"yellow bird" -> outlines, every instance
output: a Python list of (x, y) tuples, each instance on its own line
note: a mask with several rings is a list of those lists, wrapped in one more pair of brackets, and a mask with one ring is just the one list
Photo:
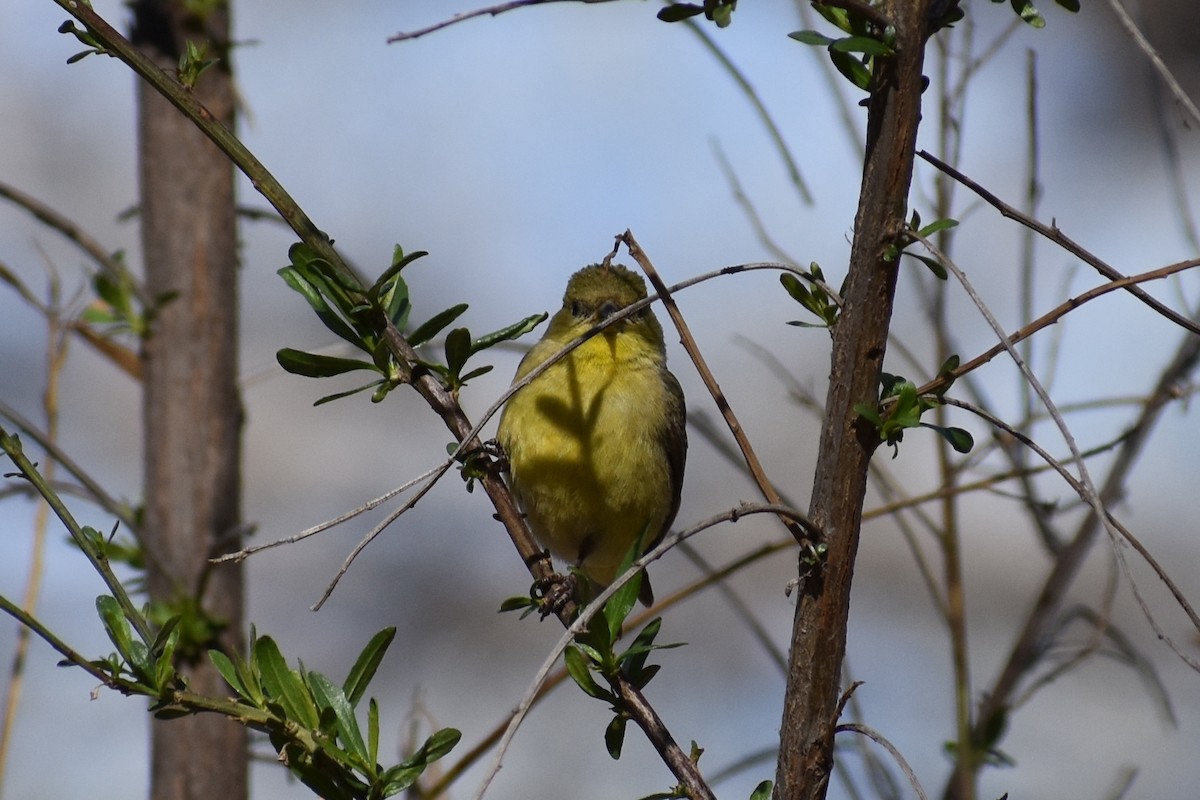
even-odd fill
[[(498, 439), (507, 454), (512, 488), (538, 541), (553, 554), (577, 566), (583, 574), (601, 587), (611, 583), (621, 562), (640, 537), (647, 551), (663, 538), (679, 509), (687, 446), (684, 397), (678, 381), (667, 368), (663, 329), (648, 306), (589, 339), (510, 398), (499, 422)], [(514, 383), (592, 327), (647, 295), (643, 278), (621, 265), (588, 265), (569, 279), (561, 309), (553, 317), (544, 336), (520, 362)], [(648, 579), (644, 579), (641, 598), (648, 606), (653, 600)]]

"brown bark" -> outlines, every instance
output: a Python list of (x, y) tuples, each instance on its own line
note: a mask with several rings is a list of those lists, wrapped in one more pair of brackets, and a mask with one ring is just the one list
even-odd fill
[[(231, 163), (196, 127), (146, 83), (139, 82), (137, 94), (142, 235), (148, 295), (152, 298), (174, 296), (160, 307), (144, 345), (145, 517), (143, 528), (150, 596), (155, 601), (176, 604), (189, 597), (223, 626), (215, 645), (227, 650), (241, 647), (243, 585), (240, 565), (210, 566), (209, 557), (235, 548), (241, 521), (240, 478), (241, 403), (237, 385), (238, 355), (237, 237), (234, 198), (234, 172)], [(154, 800), (212, 799), (238, 800), (247, 796), (246, 728), (215, 714), (152, 723), (151, 796)], [(229, 8), (220, 4), (201, 18), (187, 14), (182, 0), (139, 0), (135, 5), (134, 43), (168, 71), (176, 64), (185, 42), (207, 43), (209, 56), (222, 60), (202, 75), (194, 89), (198, 99), (226, 125), (232, 127), (236, 105), (228, 60)], [(220, 696), (228, 691), (201, 649), (179, 666), (195, 692)]]
[(836, 725), (853, 568), (858, 545), (869, 461), (880, 440), (876, 431), (853, 411), (854, 404), (877, 402), (879, 380), (892, 311), (897, 264), (884, 258), (885, 248), (899, 232), (905, 218), (920, 114), (921, 78), (929, 0), (892, 0), (881, 9), (896, 27), (896, 56), (879, 60), (875, 73), (876, 85), (869, 102), (866, 155), (848, 274), (843, 290), (844, 309), (833, 333), (830, 381), (809, 519), (826, 534), (826, 560), (822, 569), (803, 580), (795, 612), (774, 799), (825, 798), (832, 762), (834, 729)]

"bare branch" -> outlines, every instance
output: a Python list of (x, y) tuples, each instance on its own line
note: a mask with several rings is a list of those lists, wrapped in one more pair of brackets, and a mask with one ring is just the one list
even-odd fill
[[(1124, 279), (1124, 275), (1076, 243), (1054, 225), (1047, 226), (1001, 200), (994, 194), (956, 169), (923, 150), (918, 150), (917, 155), (966, 186), (999, 211), (1001, 215), (1029, 227), (1082, 260), (1104, 276), (1114, 281)], [(1200, 325), (1166, 306), (1137, 287), (1129, 286), (1128, 291), (1158, 313), (1193, 333), (1200, 334)]]
[(389, 44), (418, 38), (467, 20), (482, 16), (496, 16), (503, 13), (520, 8), (558, 2), (602, 3), (613, 0), (510, 0), (510, 1), (467, 12), (462, 12), (442, 21), (414, 31), (397, 33), (386, 40)]
[(1145, 37), (1119, 0), (1109, 0), (1109, 4), (1136, 45), (1147, 57), (1180, 106), (1186, 111), (1196, 124), (1200, 125), (1200, 110), (1179, 83), (1153, 47)]
[[(647, 275), (668, 311), (681, 337), (681, 342), (691, 358), (723, 416), (741, 451), (751, 475), (765, 498), (770, 504), (782, 505), (783, 501), (767, 476), (740, 423), (706, 363), (671, 295), (671, 290), (665, 285), (652, 264), (628, 229), (616, 238), (619, 243), (624, 243), (632, 256)], [(814, 532), (786, 519), (780, 518), (801, 547), (811, 544), (810, 537)]]
[(928, 797), (911, 767), (903, 757), (899, 750), (888, 740), (870, 727), (857, 723), (845, 723), (837, 726), (834, 732), (853, 732), (866, 736), (886, 749), (904, 773), (920, 800), (928, 800)]
[[(480, 800), (500, 768), (508, 747), (546, 680), (552, 667), (578, 634), (586, 630), (589, 621), (602, 610), (605, 603), (627, 582), (673, 547), (700, 532), (723, 522), (734, 522), (745, 516), (762, 513), (784, 515), (802, 525), (808, 524), (803, 513), (786, 506), (769, 504), (753, 505), (743, 504), (702, 521), (684, 530), (669, 534), (663, 541), (640, 558), (625, 572), (618, 577), (578, 614), (543, 662), (507, 727), (483, 781), (473, 797)], [(714, 796), (699, 774), (694, 763), (673, 742), (655, 738), (657, 734), (667, 734), (666, 729), (641, 727), (678, 777), (693, 772), (697, 783), (688, 787), (696, 793), (689, 796), (702, 800), (713, 800)], [(623, 682), (618, 691), (623, 700), (630, 701), (653, 718), (658, 718), (633, 686)], [(642, 716), (634, 716), (641, 726)]]
[[(1184, 261), (1131, 276), (1121, 278), (1093, 288), (1076, 297), (1068, 299), (1055, 308), (1013, 333), (1008, 339), (1009, 344), (1015, 344), (1029, 338), (1035, 333), (1057, 322), (1069, 312), (1092, 300), (1116, 290), (1153, 280), (1159, 280), (1173, 274), (1200, 266), (1200, 258)], [(1002, 342), (953, 370), (929, 382), (918, 390), (920, 394), (935, 393), (962, 376), (973, 371), (1007, 349)]]

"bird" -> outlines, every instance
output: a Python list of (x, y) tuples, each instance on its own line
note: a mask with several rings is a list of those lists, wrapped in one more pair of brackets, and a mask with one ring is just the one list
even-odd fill
[[(510, 485), (537, 541), (602, 589), (612, 582), (624, 557), (641, 541), (639, 556), (661, 542), (679, 511), (687, 448), (685, 401), (679, 381), (667, 368), (663, 329), (648, 306), (596, 333), (511, 396), (502, 413), (496, 438), (506, 454)], [(569, 278), (561, 309), (552, 317), (545, 333), (519, 363), (514, 385), (569, 343), (619, 311), (648, 296), (643, 278), (625, 266), (606, 262), (583, 267)], [(654, 602), (648, 578), (643, 578), (639, 597), (647, 607)]]

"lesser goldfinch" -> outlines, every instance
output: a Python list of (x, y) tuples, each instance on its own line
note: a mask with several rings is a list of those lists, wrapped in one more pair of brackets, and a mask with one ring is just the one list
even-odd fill
[[(507, 455), (512, 488), (538, 541), (553, 554), (577, 566), (584, 575), (601, 587), (611, 583), (623, 558), (641, 538), (644, 552), (661, 541), (678, 512), (687, 448), (684, 398), (678, 379), (667, 369), (663, 329), (648, 307), (593, 336), (510, 398), (499, 421), (498, 438)], [(517, 382), (552, 355), (610, 315), (648, 296), (643, 278), (623, 266), (606, 264), (587, 266), (570, 277), (561, 308), (552, 318), (546, 333), (521, 361), (513, 382)], [(648, 606), (653, 600), (648, 579), (643, 579), (641, 598)]]

